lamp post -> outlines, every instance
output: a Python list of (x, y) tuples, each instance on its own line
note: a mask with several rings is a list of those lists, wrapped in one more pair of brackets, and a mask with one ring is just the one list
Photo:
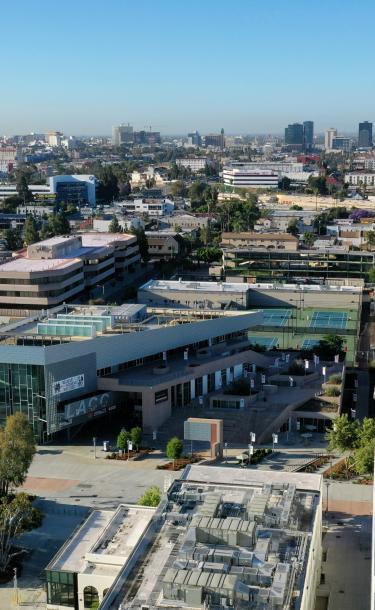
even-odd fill
[(325, 481), (326, 489), (326, 508), (325, 513), (327, 516), (329, 505), (329, 486), (330, 484), (328, 480)]
[(97, 439), (98, 438), (94, 437), (93, 437), (92, 441), (93, 439), (94, 455), (94, 459), (96, 459), (96, 443)]
[(278, 435), (275, 433), (273, 433), (272, 436), (272, 441), (273, 445), (272, 450), (274, 453), (275, 444), (278, 444)]
[(226, 442), (224, 443), (225, 451), (225, 463), (227, 463), (228, 459), (228, 442)]

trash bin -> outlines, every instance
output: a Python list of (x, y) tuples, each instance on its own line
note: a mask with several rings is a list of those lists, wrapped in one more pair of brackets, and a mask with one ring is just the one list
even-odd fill
[(110, 442), (108, 441), (103, 441), (103, 451), (106, 452), (110, 451)]

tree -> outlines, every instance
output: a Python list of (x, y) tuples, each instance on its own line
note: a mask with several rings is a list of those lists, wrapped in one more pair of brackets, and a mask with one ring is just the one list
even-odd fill
[(100, 181), (98, 188), (98, 199), (99, 199), (106, 203), (110, 203), (118, 197), (119, 193), (118, 180), (111, 166), (105, 166), (100, 168), (97, 174)]
[(374, 457), (375, 443), (374, 438), (366, 444), (358, 448), (355, 452), (354, 460), (355, 468), (358, 474), (373, 474), (374, 468)]
[(326, 178), (323, 176), (314, 177), (316, 176), (310, 176), (308, 179), (307, 184), (310, 189), (317, 195), (319, 194), (322, 195), (326, 195), (328, 191), (327, 187)]
[(367, 246), (371, 247), (371, 248), (375, 246), (375, 231), (371, 231), (373, 230), (366, 232), (366, 242)]
[(19, 178), (17, 182), (17, 190), (19, 198), (21, 199), (24, 204), (32, 201), (33, 199), (33, 195), (29, 189), (27, 179), (26, 177), (23, 173)]
[(183, 450), (183, 441), (177, 437), (172, 437), (169, 441), (167, 445), (166, 452), (167, 457), (173, 460), (173, 469), (175, 466), (175, 460), (180, 458), (182, 454)]
[(364, 418), (363, 422), (359, 429), (358, 434), (358, 443), (360, 447), (362, 447), (374, 441), (375, 437), (375, 420), (371, 418)]
[(297, 204), (295, 204), (290, 207), (290, 210), (302, 211), (303, 209), (303, 207)]
[(141, 257), (143, 261), (147, 261), (149, 257), (148, 248), (148, 244), (147, 237), (146, 237), (144, 229), (140, 228), (132, 228), (131, 233), (136, 236), (139, 249)]
[(28, 495), (23, 492), (11, 498), (7, 497), (1, 498), (0, 503), (0, 573), (6, 573), (9, 568), (11, 562), (21, 551), (14, 551), (14, 543), (16, 538), (25, 531), (41, 525), (42, 521), (42, 515), (41, 511), (33, 506)]
[(138, 427), (133, 427), (131, 430), (131, 440), (133, 444), (134, 444), (138, 451), (142, 441), (142, 431), (141, 427), (137, 426)]
[(155, 486), (151, 486), (151, 487), (147, 489), (139, 501), (139, 504), (143, 506), (155, 507), (159, 505), (161, 498), (161, 491), (159, 487)]
[(17, 207), (23, 204), (23, 200), (18, 196), (17, 195), (13, 195), (4, 199), (1, 206), (2, 211), (6, 213), (15, 213), (17, 209)]
[(128, 179), (124, 182), (119, 184), (119, 196), (126, 199), (130, 194), (131, 192), (131, 185)]
[(299, 222), (297, 218), (294, 218), (290, 220), (287, 227), (287, 232), (295, 236), (298, 236), (299, 232)]
[(336, 355), (342, 356), (343, 352), (343, 347), (344, 339), (339, 335), (329, 334), (319, 341), (318, 345), (314, 348), (314, 352), (323, 360), (333, 360)]
[(71, 231), (70, 225), (67, 217), (64, 211), (62, 210), (57, 213), (58, 214), (53, 214), (50, 218), (51, 227), (54, 235), (69, 235)]
[(119, 222), (117, 216), (113, 216), (113, 217), (110, 224), (109, 225), (109, 229), (108, 227), (109, 232), (113, 233), (117, 233), (121, 232), (121, 227)]
[(128, 445), (128, 441), (131, 441), (131, 433), (127, 431), (124, 429), (122, 429), (117, 438), (117, 447), (123, 452), (127, 449)]
[(21, 249), (23, 245), (23, 242), (19, 231), (15, 229), (9, 228), (5, 230), (3, 235), (7, 243), (7, 248), (11, 251), (15, 251)]
[(221, 261), (222, 257), (222, 249), (215, 247), (203, 247), (198, 249), (196, 255), (197, 255), (197, 259), (202, 261), (208, 264), (215, 261)]
[(279, 189), (285, 191), (289, 191), (290, 189), (291, 184), (291, 180), (286, 176), (283, 176), (279, 182)]
[(22, 485), (26, 478), (27, 473), (35, 453), (35, 443), (33, 431), (24, 413), (18, 412), (7, 418), (4, 428), (0, 429), (0, 496), (8, 495), (10, 488)]
[(38, 241), (39, 237), (36, 222), (33, 216), (28, 216), (25, 223), (24, 234), (24, 242), (27, 246), (32, 244)]
[(329, 450), (337, 449), (343, 452), (346, 451), (352, 451), (358, 446), (358, 424), (357, 420), (350, 420), (347, 414), (343, 414), (335, 420), (333, 428), (327, 432), (327, 436), (329, 443)]
[(187, 190), (185, 183), (181, 180), (176, 180), (178, 181), (173, 182), (171, 186), (171, 195), (174, 197), (182, 197), (186, 196), (188, 191)]
[(307, 232), (303, 234), (303, 240), (306, 244), (307, 246), (311, 246), (314, 242), (316, 238), (315, 234), (311, 232)]
[(375, 267), (373, 267), (373, 268), (369, 270), (368, 275), (368, 279), (370, 283), (375, 283)]

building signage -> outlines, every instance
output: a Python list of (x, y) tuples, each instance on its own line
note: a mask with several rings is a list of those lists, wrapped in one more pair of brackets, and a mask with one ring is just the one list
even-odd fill
[(73, 390), (80, 389), (84, 388), (85, 382), (84, 374), (74, 376), (59, 381), (55, 381), (52, 386), (52, 391), (53, 397)]
[(65, 411), (64, 415), (67, 420), (82, 416), (84, 415), (93, 414), (97, 415), (105, 413), (107, 409), (113, 405), (113, 395), (111, 391), (104, 393), (70, 403), (65, 406)]

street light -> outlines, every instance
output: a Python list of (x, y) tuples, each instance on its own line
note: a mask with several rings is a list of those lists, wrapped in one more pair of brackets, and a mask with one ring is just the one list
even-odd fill
[(278, 444), (278, 435), (275, 433), (273, 433), (272, 436), (272, 440), (273, 446), (272, 450), (274, 453), (275, 444)]
[(97, 439), (98, 438), (94, 437), (93, 437), (92, 441), (93, 439), (94, 455), (94, 459), (96, 459), (96, 443)]
[(228, 442), (226, 442), (224, 443), (225, 451), (225, 463), (227, 463), (228, 459)]

